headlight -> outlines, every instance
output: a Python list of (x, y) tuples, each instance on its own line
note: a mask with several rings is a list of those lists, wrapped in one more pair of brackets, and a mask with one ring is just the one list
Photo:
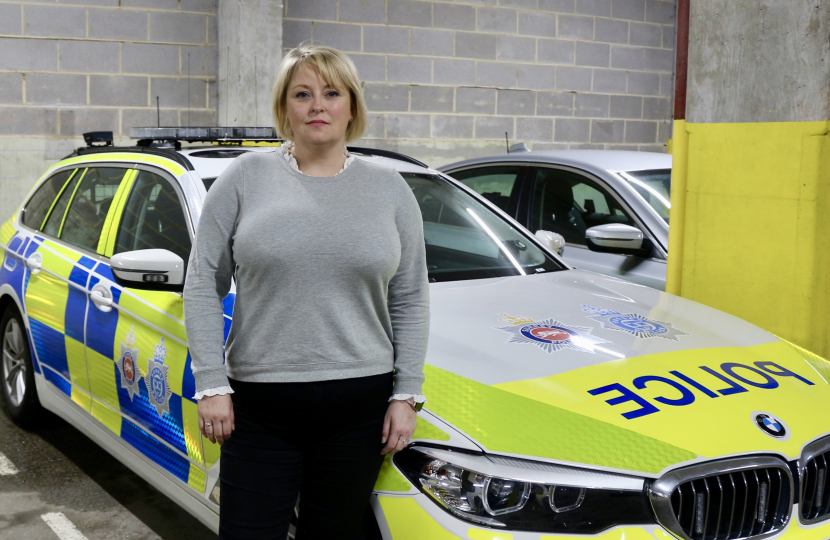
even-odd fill
[(644, 479), (640, 478), (496, 456), (477, 455), (416, 446), (396, 454), (393, 460), (412, 482), (444, 509), (459, 518), (478, 525), (515, 530), (594, 534), (616, 525), (651, 524), (655, 522), (647, 498)]

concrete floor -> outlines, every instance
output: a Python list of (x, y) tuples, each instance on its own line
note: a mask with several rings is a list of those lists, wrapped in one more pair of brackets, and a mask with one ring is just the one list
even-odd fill
[(48, 513), (62, 512), (88, 540), (122, 539), (141, 540), (167, 539), (172, 540), (215, 539), (216, 535), (66, 422), (50, 413), (45, 413), (37, 426), (29, 430), (18, 428), (0, 411), (0, 450), (19, 472), (9, 475), (0, 475), (0, 540), (51, 540), (59, 538), (40, 516)]

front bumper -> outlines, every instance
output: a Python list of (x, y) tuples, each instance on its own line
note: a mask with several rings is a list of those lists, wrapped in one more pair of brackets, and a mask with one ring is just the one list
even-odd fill
[[(603, 540), (675, 540), (674, 536), (658, 525), (630, 526), (615, 527), (596, 535), (568, 535), (505, 531), (477, 527), (454, 517), (440, 508), (424, 494), (398, 496), (377, 494), (373, 503), (385, 540)], [(789, 540), (827, 540), (830, 536), (830, 520), (813, 526), (802, 525), (797, 518), (793, 517), (783, 532), (771, 538)], [(799, 515), (797, 505), (793, 510), (793, 516)]]

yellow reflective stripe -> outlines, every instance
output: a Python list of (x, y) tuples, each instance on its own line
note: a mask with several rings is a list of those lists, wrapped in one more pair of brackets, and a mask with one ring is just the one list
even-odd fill
[(193, 396), (182, 396), (181, 402), (182, 408), (183, 433), (189, 458), (199, 464), (203, 464), (202, 445), (198, 417), (198, 406), (187, 398)]
[(111, 257), (114, 251), (115, 243), (117, 235), (117, 229), (120, 223), (123, 212), (124, 203), (131, 188), (137, 174), (137, 170), (128, 170), (118, 188), (106, 217), (104, 225), (97, 249), (98, 253), (107, 257)]
[(467, 533), (470, 540), (513, 540), (514, 536), (509, 533), (500, 533), (489, 530), (470, 528)]
[(391, 454), (387, 454), (384, 459), (373, 490), (384, 491), (388, 491), (407, 492), (411, 490), (412, 486), (394, 466), (391, 461)]
[(41, 231), (44, 227), (58, 201), (75, 175), (79, 169), (75, 169), (66, 181), (53, 201), (50, 207), (41, 224), (40, 229)]
[(68, 202), (62, 218), (58, 234), (59, 239), (62, 233), (66, 218), (70, 209), (75, 196), (83, 180), (88, 169), (84, 169), (84, 171), (78, 181)]
[(151, 155), (142, 155), (142, 157), (139, 161), (143, 163), (149, 163), (160, 166), (166, 169), (177, 177), (186, 172), (184, 168), (177, 164), (176, 162), (169, 159)]
[[(50, 240), (46, 239), (41, 243), (44, 247), (65, 258), (67, 263), (73, 263), (68, 266), (62, 264), (63, 272), (59, 274), (68, 280), (70, 274), (75, 262), (79, 261), (81, 256), (78, 252), (70, 248), (69, 248)], [(52, 271), (58, 273), (53, 266), (48, 266), (47, 268)], [(46, 261), (44, 259), (44, 267)]]
[(449, 435), (439, 428), (422, 419), (421, 417), (416, 417), (416, 429), (412, 436), (412, 440), (419, 439), (423, 439), (447, 441), (451, 439)]
[[(64, 337), (67, 365), (69, 371), (72, 388), (71, 397), (73, 401), (87, 411), (90, 411), (90, 390), (87, 373), (87, 368), (85, 358), (84, 344), (66, 335)], [(77, 391), (78, 387), (84, 391), (82, 392)]]
[(14, 235), (16, 232), (16, 230), (12, 224), (12, 220), (7, 220), (0, 228), (0, 245), (7, 245), (9, 241)]
[(461, 540), (461, 538), (447, 531), (433, 518), (411, 497), (393, 497), (379, 496), (378, 499), (390, 530), (391, 536), (396, 540), (421, 540), (427, 538), (431, 540)]
[(69, 165), (76, 164), (91, 164), (97, 162), (111, 162), (146, 163), (160, 166), (173, 174), (177, 177), (186, 172), (184, 168), (174, 161), (168, 158), (140, 153), (122, 152), (124, 153), (106, 153), (92, 154), (70, 158), (60, 161), (48, 170), (41, 178), (48, 175), (55, 169)]
[(830, 384), (830, 361), (829, 361), (810, 351), (778, 336), (777, 337), (783, 342), (791, 346), (803, 356), (805, 361), (809, 363), (819, 374), (827, 384)]
[(91, 415), (118, 436), (121, 436), (122, 419), (122, 415), (100, 401), (93, 399), (91, 406)]
[(190, 463), (188, 481), (188, 485), (199, 493), (204, 493), (206, 478), (206, 474), (204, 470)]

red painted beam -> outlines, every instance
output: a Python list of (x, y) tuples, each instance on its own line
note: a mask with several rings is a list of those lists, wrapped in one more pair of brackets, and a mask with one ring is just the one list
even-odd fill
[(688, 67), (689, 32), (690, 4), (691, 0), (678, 0), (677, 7), (677, 28), (676, 47), (675, 80), (674, 120), (685, 120), (686, 114), (687, 77)]

